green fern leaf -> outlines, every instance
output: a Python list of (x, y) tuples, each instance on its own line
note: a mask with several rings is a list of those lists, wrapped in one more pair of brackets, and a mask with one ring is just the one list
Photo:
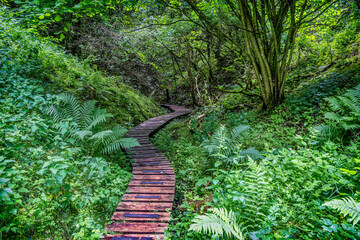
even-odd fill
[(234, 213), (230, 209), (230, 212), (223, 208), (218, 209), (214, 208), (209, 210), (214, 213), (209, 213), (205, 215), (196, 216), (191, 225), (189, 230), (195, 231), (213, 234), (219, 236), (224, 236), (224, 233), (228, 237), (234, 237), (241, 240), (245, 239), (242, 230), (241, 225), (237, 224), (236, 217)]
[(353, 225), (357, 224), (360, 220), (360, 203), (355, 201), (353, 198), (350, 197), (339, 200), (333, 200), (324, 204), (324, 205), (340, 211), (346, 217), (348, 214), (351, 218), (350, 221), (353, 222)]

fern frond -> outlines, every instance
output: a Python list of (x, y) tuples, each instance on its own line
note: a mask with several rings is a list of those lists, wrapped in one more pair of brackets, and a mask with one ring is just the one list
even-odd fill
[(349, 90), (342, 96), (328, 98), (326, 99), (329, 103), (330, 106), (333, 111), (325, 114), (325, 117), (338, 123), (346, 130), (355, 130), (360, 128), (360, 85), (359, 85), (353, 89)]
[(87, 130), (89, 130), (101, 124), (102, 123), (106, 122), (108, 117), (112, 117), (113, 115), (108, 113), (107, 114), (105, 110), (97, 109), (96, 109), (93, 114), (91, 121), (86, 127)]
[(360, 220), (360, 203), (355, 201), (353, 198), (350, 197), (339, 200), (333, 200), (324, 204), (326, 206), (330, 207), (339, 211), (346, 217), (348, 214), (351, 218), (350, 221), (353, 222), (353, 225), (357, 224)]
[(84, 130), (82, 131), (78, 131), (73, 134), (77, 136), (81, 139), (82, 140), (87, 136), (91, 135), (94, 133), (91, 131)]
[(262, 159), (264, 158), (261, 154), (260, 152), (253, 148), (249, 148), (247, 149), (242, 151), (237, 154), (240, 156), (245, 157), (249, 157), (253, 159)]
[(95, 110), (95, 106), (97, 101), (93, 100), (89, 100), (89, 101), (84, 102), (79, 109), (79, 110), (81, 117), (81, 128), (85, 128), (91, 124), (92, 118), (91, 119), (92, 114)]
[(53, 118), (54, 122), (58, 123), (59, 122), (65, 118), (61, 111), (58, 111), (54, 105), (52, 105), (47, 108), (47, 114), (48, 114)]
[(209, 140), (204, 141), (201, 145), (209, 154), (213, 154), (213, 156), (220, 155), (222, 155), (228, 157), (232, 155), (236, 147), (236, 145), (241, 144), (241, 141), (246, 134), (250, 127), (246, 125), (240, 125), (236, 127), (231, 130), (230, 135), (228, 132), (225, 126), (226, 125), (221, 125), (218, 129)]
[(242, 230), (241, 225), (237, 224), (236, 217), (231, 209), (229, 213), (224, 207), (219, 209), (215, 208), (209, 210), (214, 213), (209, 213), (205, 215), (196, 216), (191, 225), (190, 230), (201, 232), (208, 233), (220, 236), (224, 236), (224, 233), (228, 237), (234, 237), (241, 240), (245, 239)]
[(72, 118), (76, 123), (76, 124), (80, 125), (80, 120), (81, 118), (79, 110), (80, 108), (80, 104), (78, 100), (72, 95), (67, 93), (63, 93), (58, 96), (60, 100), (64, 103), (64, 108), (60, 109), (59, 110), (63, 112), (64, 117), (68, 118)]
[(108, 154), (112, 152), (120, 150), (121, 148), (126, 149), (137, 146), (141, 146), (140, 145), (136, 139), (132, 138), (123, 138), (113, 141), (107, 145), (105, 145), (101, 153)]
[(105, 138), (114, 132), (111, 131), (113, 130), (103, 130), (105, 131), (98, 132), (92, 135), (89, 139), (92, 140), (98, 140), (103, 141), (104, 139)]
[(236, 140), (240, 140), (240, 138), (244, 137), (248, 132), (250, 128), (250, 126), (246, 125), (240, 125), (236, 127), (234, 127), (231, 131), (231, 139)]
[(341, 120), (341, 116), (338, 114), (334, 112), (327, 112), (326, 114), (325, 112), (325, 116), (324, 114), (325, 118), (326, 118), (333, 121), (340, 122)]
[(268, 181), (266, 177), (266, 171), (264, 171), (262, 167), (250, 158), (248, 163), (249, 169), (246, 173), (245, 178), (245, 195), (246, 197), (244, 213), (246, 217), (246, 222), (248, 227), (254, 229), (259, 226), (265, 219), (265, 207), (267, 203), (266, 199), (270, 192), (271, 188)]

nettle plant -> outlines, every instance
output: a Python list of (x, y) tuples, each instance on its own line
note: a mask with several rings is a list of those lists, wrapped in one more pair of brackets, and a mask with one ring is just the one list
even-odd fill
[(96, 154), (108, 154), (125, 148), (129, 148), (140, 145), (135, 138), (123, 138), (127, 130), (121, 126), (116, 126), (111, 129), (105, 129), (104, 123), (113, 115), (106, 112), (106, 109), (101, 109), (96, 107), (96, 100), (90, 100), (80, 103), (73, 95), (64, 93), (58, 96), (60, 102), (58, 106), (52, 105), (48, 108), (48, 112), (56, 123), (56, 127), (61, 133), (74, 141), (83, 143), (87, 151), (91, 155)]

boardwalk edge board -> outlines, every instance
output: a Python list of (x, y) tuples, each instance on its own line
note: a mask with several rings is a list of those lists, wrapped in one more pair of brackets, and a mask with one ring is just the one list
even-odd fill
[(160, 151), (148, 139), (173, 119), (189, 114), (190, 110), (174, 105), (163, 105), (171, 110), (172, 113), (150, 119), (129, 130), (125, 136), (137, 139), (141, 145), (125, 151), (132, 156), (134, 160), (133, 165), (133, 176), (123, 197), (111, 219), (112, 223), (107, 225), (106, 231), (112, 233), (107, 235), (102, 239), (109, 240), (151, 240), (164, 239), (164, 232), (167, 227), (173, 205), (175, 190), (175, 179), (174, 170), (171, 164), (162, 152)]

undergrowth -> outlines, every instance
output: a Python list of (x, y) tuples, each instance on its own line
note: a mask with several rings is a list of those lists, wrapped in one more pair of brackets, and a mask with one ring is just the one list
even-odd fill
[[(353, 226), (337, 212), (325, 207), (324, 203), (339, 196), (348, 196), (358, 200), (358, 172), (354, 171), (356, 159), (360, 157), (360, 147), (355, 134), (342, 134), (330, 139), (320, 135), (313, 129), (319, 129), (318, 125), (335, 124), (325, 117), (326, 112), (332, 111), (327, 99), (332, 96), (344, 94), (345, 90), (355, 86), (360, 82), (358, 69), (336, 74), (330, 74), (317, 78), (313, 82), (303, 86), (288, 96), (283, 104), (270, 113), (260, 113), (254, 110), (236, 112), (227, 110), (221, 105), (199, 109), (190, 120), (176, 121), (155, 136), (155, 142), (167, 155), (177, 171), (177, 202), (172, 221), (167, 233), (173, 239), (218, 239), (225, 232), (234, 234), (225, 239), (243, 239), (235, 237), (241, 232), (248, 239), (356, 239), (360, 237), (360, 230), (358, 226)], [(224, 154), (207, 153), (212, 139), (217, 139), (218, 129), (225, 127), (230, 130), (239, 125), (250, 125), (247, 136), (241, 141), (241, 149), (253, 147), (262, 153), (264, 159), (256, 160), (263, 172), (256, 173), (256, 168), (250, 167), (251, 161), (245, 159), (234, 162), (230, 156), (227, 164), (223, 163)], [(201, 216), (210, 209), (215, 209), (219, 213), (225, 211), (233, 211), (236, 217), (236, 223), (227, 222), (231, 219), (209, 214), (209, 218)], [(268, 190), (259, 197), (259, 190), (265, 191), (264, 187), (257, 186), (261, 182), (267, 183)], [(217, 224), (226, 219), (222, 231)], [(230, 149), (236, 157), (240, 152)], [(222, 164), (214, 164), (214, 158)], [(242, 227), (237, 229), (230, 229), (238, 225)], [(263, 178), (257, 181), (257, 174)], [(189, 231), (190, 228), (197, 231)], [(251, 191), (247, 190), (251, 186)]]
[(88, 61), (80, 61), (75, 57), (68, 54), (58, 46), (45, 39), (38, 36), (30, 29), (23, 29), (13, 18), (9, 17), (6, 9), (0, 8), (0, 47), (1, 55), (11, 59), (16, 60), (23, 66), (22, 74), (29, 78), (34, 78), (43, 81), (48, 89), (56, 94), (65, 91), (71, 93), (77, 97), (84, 100), (94, 99), (98, 101), (100, 106), (107, 109), (114, 115), (113, 121), (121, 125), (131, 126), (162, 113), (161, 109), (156, 105), (154, 101), (142, 95), (132, 88), (123, 83), (121, 77), (107, 76), (102, 72), (93, 69), (90, 65)]

